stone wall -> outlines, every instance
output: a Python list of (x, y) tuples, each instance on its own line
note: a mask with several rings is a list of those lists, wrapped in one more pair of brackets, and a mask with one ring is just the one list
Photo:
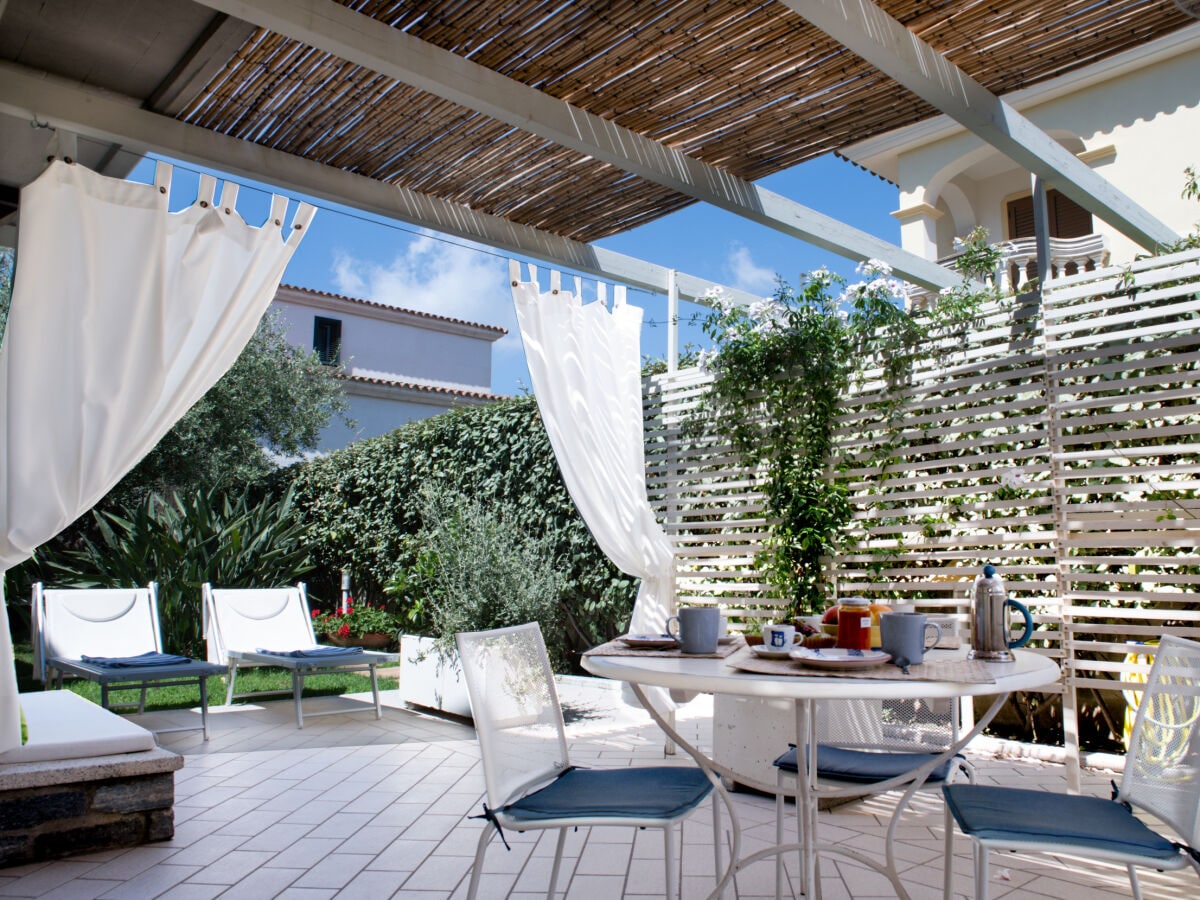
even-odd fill
[(9, 792), (0, 797), (0, 865), (6, 866), (79, 853), (169, 839), (174, 834), (173, 811), (174, 785), (173, 772)]

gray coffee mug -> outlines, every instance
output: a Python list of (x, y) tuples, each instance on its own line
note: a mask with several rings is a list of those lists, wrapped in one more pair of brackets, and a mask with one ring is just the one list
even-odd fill
[[(721, 614), (719, 609), (714, 607), (687, 607), (679, 609), (677, 616), (670, 617), (666, 624), (666, 632), (679, 641), (682, 652), (692, 654), (710, 654), (716, 652), (721, 629)], [(673, 621), (677, 626), (677, 633), (670, 628)]]
[[(882, 649), (896, 661), (902, 659), (913, 665), (921, 663), (926, 651), (936, 645), (941, 640), (941, 628), (937, 623), (928, 622), (926, 614), (915, 612), (889, 612), (881, 615), (880, 620)], [(935, 636), (931, 642), (927, 640), (927, 631), (932, 628)]]

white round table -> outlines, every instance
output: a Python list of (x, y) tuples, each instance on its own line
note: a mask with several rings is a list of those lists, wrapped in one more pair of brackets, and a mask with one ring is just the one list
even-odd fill
[[(907, 680), (896, 669), (897, 679), (863, 678), (840, 672), (838, 676), (770, 675), (740, 671), (729, 664), (733, 656), (724, 659), (627, 655), (584, 655), (581, 665), (592, 674), (629, 683), (662, 730), (706, 770), (772, 794), (780, 789), (736, 772), (704, 755), (680, 736), (644, 694), (643, 687), (651, 686), (683, 691), (793, 700), (796, 712), (796, 746), (807, 748), (809, 778), (797, 778), (796, 802), (803, 805), (805, 828), (799, 845), (781, 845), (740, 859), (740, 826), (731, 803), (727, 803), (733, 824), (732, 863), (711, 896), (719, 896), (737, 868), (771, 855), (799, 849), (802, 860), (801, 886), (817, 885), (816, 858), (818, 850), (850, 855), (889, 877), (901, 899), (908, 896), (896, 872), (892, 841), (894, 829), (889, 830), (885, 865), (842, 846), (816, 844), (817, 817), (816, 748), (814, 717), (816, 700), (955, 698), (969, 696), (994, 696), (990, 709), (953, 745), (906, 775), (872, 785), (872, 792), (910, 785), (897, 807), (896, 817), (936, 765), (955, 755), (991, 721), (1012, 691), (1039, 689), (1057, 681), (1060, 669), (1053, 660), (1030, 650), (1016, 650), (1013, 663), (985, 663), (994, 682)], [(928, 652), (926, 663), (964, 659), (966, 650)], [(862, 793), (861, 789), (820, 792), (822, 796)], [(946, 861), (945, 891), (950, 894), (950, 863)]]

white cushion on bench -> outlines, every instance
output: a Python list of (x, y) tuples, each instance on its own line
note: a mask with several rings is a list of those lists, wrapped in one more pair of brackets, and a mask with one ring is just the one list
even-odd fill
[(0, 753), (0, 764), (75, 759), (154, 750), (156, 745), (153, 733), (67, 690), (21, 693), (19, 699), (27, 722), (29, 741), (25, 745)]

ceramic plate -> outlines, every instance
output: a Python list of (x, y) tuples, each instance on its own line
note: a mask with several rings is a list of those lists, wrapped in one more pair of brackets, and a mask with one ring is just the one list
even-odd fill
[(718, 638), (718, 643), (721, 645), (726, 645), (734, 642), (738, 638), (738, 634), (727, 634)]
[(787, 659), (792, 651), (789, 649), (775, 649), (766, 647), (762, 645), (750, 645), (751, 650), (757, 657), (768, 659)]
[(798, 648), (790, 652), (790, 657), (805, 665), (817, 668), (838, 669), (848, 669), (871, 668), (890, 661), (892, 656), (879, 650), (862, 651), (833, 648), (814, 649)]
[(677, 641), (668, 635), (662, 634), (631, 634), (618, 638), (621, 642), (634, 649), (670, 649), (677, 646)]

